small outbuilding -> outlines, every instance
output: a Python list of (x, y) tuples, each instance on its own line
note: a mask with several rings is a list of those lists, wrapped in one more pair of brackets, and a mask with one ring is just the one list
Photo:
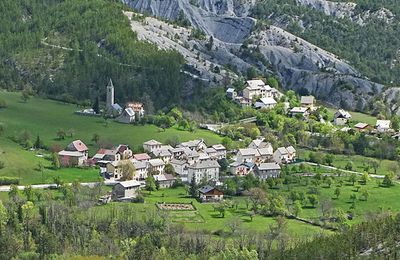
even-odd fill
[(138, 192), (140, 188), (140, 184), (138, 181), (134, 180), (129, 180), (131, 181), (125, 181), (117, 183), (113, 188), (112, 192), (112, 196), (113, 200), (126, 200), (136, 198), (138, 194)]
[(217, 188), (213, 187), (209, 185), (206, 185), (198, 189), (199, 194), (199, 198), (201, 202), (218, 202), (223, 200), (224, 194), (222, 191)]

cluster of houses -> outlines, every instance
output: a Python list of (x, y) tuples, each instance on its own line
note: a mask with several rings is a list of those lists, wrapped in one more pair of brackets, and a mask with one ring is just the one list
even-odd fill
[(254, 107), (259, 109), (262, 108), (272, 108), (276, 105), (278, 100), (284, 95), (276, 89), (269, 86), (263, 80), (257, 79), (253, 80), (248, 80), (245, 87), (242, 92), (242, 96), (238, 94), (235, 89), (231, 88), (227, 89), (226, 93), (227, 97), (241, 105), (243, 107), (248, 107), (254, 105)]
[[(227, 158), (227, 149), (221, 144), (207, 146), (203, 139), (199, 139), (180, 143), (175, 147), (163, 144), (156, 140), (150, 140), (143, 143), (143, 153), (134, 153), (128, 145), (121, 144), (111, 149), (100, 149), (90, 159), (88, 148), (81, 140), (76, 140), (71, 143), (63, 150), (58, 153), (61, 165), (65, 167), (70, 167), (95, 165), (99, 166), (101, 175), (106, 180), (115, 184), (112, 195), (113, 199), (127, 199), (135, 197), (139, 189), (145, 185), (145, 180), (149, 175), (153, 176), (156, 182), (160, 188), (170, 188), (178, 178), (187, 183), (195, 182), (196, 184), (207, 183), (214, 186), (205, 186), (199, 189), (199, 193), (204, 201), (219, 200), (223, 195), (216, 187), (220, 182), (220, 160)], [(292, 146), (279, 148), (274, 151), (272, 145), (260, 138), (252, 141), (247, 148), (238, 150), (234, 162), (230, 164), (230, 172), (235, 175), (242, 176), (253, 173), (262, 180), (279, 177), (282, 164), (294, 162), (296, 158), (296, 151)], [(166, 171), (166, 165), (173, 168), (174, 175)]]
[(263, 138), (259, 138), (252, 141), (247, 148), (241, 149), (238, 151), (235, 162), (230, 164), (230, 171), (233, 175), (244, 176), (252, 173), (262, 180), (266, 180), (268, 178), (278, 178), (280, 175), (281, 165), (291, 163), (296, 161), (296, 151), (293, 146), (285, 147), (279, 147), (274, 152), (272, 145), (264, 140)]

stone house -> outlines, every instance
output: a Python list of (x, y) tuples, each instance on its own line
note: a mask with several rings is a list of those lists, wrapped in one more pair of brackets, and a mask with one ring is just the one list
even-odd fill
[(88, 159), (88, 149), (86, 145), (80, 140), (76, 140), (68, 144), (66, 148), (58, 153), (59, 158), (61, 166), (66, 167), (70, 167), (81, 166), (85, 165)]
[(170, 188), (175, 183), (176, 179), (173, 175), (169, 174), (161, 174), (159, 175), (155, 175), (153, 176), (156, 182), (159, 186), (159, 188), (163, 189), (164, 188)]
[(315, 109), (314, 108), (315, 100), (314, 96), (302, 96), (300, 101), (301, 105), (301, 107), (305, 108), (309, 108), (311, 110)]
[(281, 168), (279, 164), (275, 163), (262, 163), (259, 165), (255, 166), (255, 170), (256, 176), (262, 180), (266, 180), (268, 178), (277, 178), (280, 176)]
[(203, 180), (207, 181), (205, 182), (212, 181), (217, 181), (219, 180), (219, 176), (220, 166), (217, 161), (213, 160), (208, 160), (210, 161), (202, 161), (188, 167), (188, 177), (187, 181), (190, 183), (194, 178), (195, 183), (198, 184)]
[(350, 113), (342, 109), (339, 109), (334, 115), (334, 124), (339, 126), (346, 125), (348, 122), (352, 117)]
[(143, 148), (145, 151), (152, 152), (157, 149), (160, 149), (162, 145), (163, 144), (159, 142), (153, 139), (154, 140), (150, 140), (143, 143)]
[(129, 181), (125, 181), (115, 184), (112, 191), (112, 196), (113, 200), (118, 200), (131, 199), (136, 198), (140, 189), (140, 183), (135, 180), (131, 180)]
[(158, 159), (153, 159), (149, 160), (148, 165), (148, 172), (159, 172), (157, 173), (162, 174), (164, 173), (165, 163), (163, 160), (156, 158)]

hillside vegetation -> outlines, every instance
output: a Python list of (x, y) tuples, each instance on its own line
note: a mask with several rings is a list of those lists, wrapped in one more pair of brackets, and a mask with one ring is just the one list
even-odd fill
[[(358, 4), (353, 11), (352, 15), (340, 17), (329, 16), (320, 10), (311, 7), (307, 5), (301, 5), (298, 0), (262, 0), (257, 3), (253, 10), (253, 14), (256, 18), (268, 21), (284, 28), (295, 35), (300, 37), (347, 60), (363, 74), (370, 78), (373, 81), (385, 84), (397, 84), (400, 80), (400, 65), (399, 61), (400, 31), (399, 21), (400, 9), (399, 1), (391, 0), (376, 1), (370, 0), (364, 0), (354, 1)], [(380, 10), (386, 10), (382, 8), (387, 8), (388, 18), (377, 13)], [(355, 17), (360, 17), (361, 21), (356, 22)], [(327, 2), (325, 1), (311, 1), (314, 2)], [(389, 16), (393, 13), (393, 17)]]
[(93, 102), (98, 96), (104, 100), (105, 86), (111, 77), (116, 88), (116, 100), (122, 103), (127, 100), (141, 100), (147, 104), (148, 109), (157, 109), (173, 104), (179, 103), (183, 80), (179, 69), (183, 63), (183, 58), (175, 52), (158, 50), (156, 46), (138, 41), (134, 32), (131, 31), (128, 20), (122, 13), (124, 6), (117, 1), (98, 0), (88, 1), (73, 0), (69, 1), (53, 0), (38, 0), (20, 1), (6, 0), (0, 2), (0, 21), (2, 25), (0, 29), (0, 87), (11, 90), (29, 88), (45, 96), (68, 101), (82, 101)]

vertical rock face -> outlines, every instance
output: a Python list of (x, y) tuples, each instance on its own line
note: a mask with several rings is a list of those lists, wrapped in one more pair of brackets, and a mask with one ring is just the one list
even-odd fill
[(247, 16), (251, 8), (256, 0), (161, 0), (122, 0), (122, 2), (136, 10), (144, 13), (148, 13), (157, 17), (174, 20), (183, 14), (185, 18), (189, 20), (192, 25), (202, 30), (206, 33), (221, 41), (229, 43), (242, 43), (250, 34), (255, 24), (255, 20)]

